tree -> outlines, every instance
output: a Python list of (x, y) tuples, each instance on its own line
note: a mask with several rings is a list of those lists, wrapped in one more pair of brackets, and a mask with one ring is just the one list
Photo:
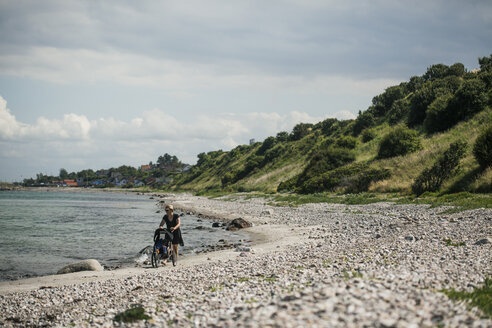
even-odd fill
[(480, 70), (484, 72), (488, 72), (492, 71), (492, 53), (489, 57), (485, 57), (479, 58), (479, 60)]
[(275, 137), (269, 136), (271, 137), (269, 137), (265, 139), (260, 147), (257, 152), (258, 155), (263, 155), (267, 150), (271, 148), (275, 145), (276, 141)]
[(294, 141), (302, 139), (304, 137), (309, 134), (312, 129), (313, 125), (314, 124), (306, 123), (299, 123), (294, 127), (292, 132), (290, 136), (290, 140)]
[(321, 122), (316, 125), (320, 124), (319, 125), (323, 134), (324, 135), (328, 136), (331, 135), (337, 130), (338, 126), (337, 124), (338, 120), (334, 118), (328, 118)]
[(465, 73), (466, 71), (464, 65), (461, 63), (456, 63), (452, 65), (451, 65), (448, 70), (448, 75), (453, 75), (458, 77), (462, 77)]
[(202, 152), (203, 153), (200, 153), (196, 156), (198, 157), (197, 166), (207, 165), (210, 159), (210, 155), (209, 157), (206, 153)]
[(60, 179), (67, 179), (68, 177), (68, 171), (66, 169), (62, 168), (61, 168), (59, 172), (59, 175)]
[(404, 88), (400, 86), (393, 86), (386, 89), (385, 92), (373, 98), (372, 102), (374, 107), (373, 108), (374, 115), (379, 117), (385, 115), (385, 113), (389, 111), (394, 102), (404, 97), (405, 96), (404, 92)]
[(371, 111), (367, 110), (363, 112), (359, 111), (358, 117), (356, 118), (355, 123), (353, 126), (353, 135), (358, 136), (363, 130), (368, 128), (374, 125), (375, 121), (374, 117)]
[(488, 96), (487, 98), (485, 83), (478, 78), (464, 81), (453, 97), (450, 110), (455, 114), (455, 123), (483, 110), (487, 104)]
[(455, 120), (453, 117), (453, 113), (450, 112), (449, 108), (449, 104), (454, 95), (446, 94), (435, 99), (428, 108), (424, 122), (424, 127), (427, 133), (431, 133), (440, 131), (444, 131), (453, 125)]
[(410, 109), (408, 119), (408, 125), (413, 126), (420, 124), (424, 121), (427, 108), (434, 100), (435, 98), (434, 90), (433, 90), (431, 82), (426, 82), (423, 86), (414, 93), (410, 98)]
[(276, 138), (278, 142), (284, 142), (289, 140), (289, 133), (285, 131), (282, 131), (277, 133)]
[(394, 102), (389, 110), (386, 115), (390, 124), (394, 125), (397, 123), (402, 121), (408, 114), (410, 110), (410, 103), (408, 99), (404, 98), (405, 99), (400, 99)]
[(425, 82), (425, 80), (423, 77), (419, 76), (412, 76), (409, 81), (405, 84), (404, 85), (405, 89), (407, 94), (413, 92), (414, 92), (422, 87)]
[(433, 80), (445, 77), (448, 73), (449, 68), (447, 65), (441, 64), (436, 64), (429, 67), (424, 75), (424, 78), (429, 81), (429, 80)]

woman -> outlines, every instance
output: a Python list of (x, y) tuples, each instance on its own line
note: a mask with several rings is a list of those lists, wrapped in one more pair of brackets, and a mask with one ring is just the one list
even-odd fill
[(166, 205), (165, 209), (166, 213), (162, 219), (159, 228), (162, 229), (165, 223), (167, 229), (173, 233), (173, 238), (172, 245), (175, 256), (176, 262), (178, 257), (178, 245), (184, 246), (184, 245), (180, 228), (180, 218), (178, 214), (174, 214), (174, 210), (173, 205)]

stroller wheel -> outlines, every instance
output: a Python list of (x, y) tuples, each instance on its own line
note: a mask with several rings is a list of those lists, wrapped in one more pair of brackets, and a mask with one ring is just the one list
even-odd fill
[(152, 264), (153, 267), (156, 268), (159, 266), (159, 262), (157, 253), (154, 251), (152, 254), (151, 260)]

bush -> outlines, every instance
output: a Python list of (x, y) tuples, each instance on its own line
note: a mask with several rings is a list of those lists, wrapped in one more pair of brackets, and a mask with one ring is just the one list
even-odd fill
[(297, 185), (299, 186), (307, 180), (315, 176), (320, 175), (326, 172), (345, 165), (354, 161), (355, 157), (354, 153), (350, 150), (345, 148), (340, 148), (330, 147), (321, 151), (320, 151), (314, 155), (304, 170), (301, 174)]
[(338, 120), (334, 118), (329, 118), (315, 125), (315, 127), (319, 127), (324, 135), (328, 136), (333, 134), (339, 127), (337, 123), (338, 123)]
[(335, 140), (335, 146), (341, 148), (353, 149), (356, 147), (357, 143), (357, 139), (353, 137), (349, 136), (343, 136)]
[(451, 112), (454, 113), (454, 124), (474, 114), (483, 110), (487, 104), (488, 100), (485, 83), (477, 77), (476, 79), (466, 80), (460, 87), (455, 94), (450, 105)]
[(259, 149), (258, 149), (256, 153), (257, 155), (261, 155), (265, 154), (265, 152), (274, 146), (276, 142), (276, 138), (271, 136), (267, 138), (263, 141), (263, 142)]
[(486, 170), (485, 169), (492, 165), (492, 126), (490, 126), (482, 132), (477, 139), (475, 143), (473, 148), (473, 152), (474, 156), (482, 169)]
[(366, 192), (369, 188), (371, 183), (389, 178), (391, 175), (389, 169), (378, 169), (370, 168), (367, 163), (356, 163), (350, 165), (344, 166), (317, 176), (305, 181), (297, 190), (301, 193), (311, 193), (329, 191), (339, 188), (345, 188), (345, 192), (355, 193)]
[(418, 150), (422, 148), (420, 140), (416, 131), (410, 129), (405, 126), (399, 126), (383, 138), (379, 146), (378, 155), (378, 159), (387, 158), (404, 155)]
[(285, 142), (289, 140), (289, 133), (285, 131), (282, 131), (278, 133), (277, 132), (276, 139), (279, 142)]
[(371, 184), (375, 182), (387, 179), (392, 176), (390, 170), (386, 169), (363, 168), (359, 172), (355, 172), (353, 175), (347, 176), (342, 180), (346, 188), (346, 192), (355, 193), (359, 193), (368, 191)]
[(363, 112), (359, 111), (358, 117), (357, 117), (353, 126), (353, 133), (356, 137), (357, 136), (365, 129), (371, 127), (375, 124), (375, 121), (374, 116), (370, 110), (367, 110)]
[(221, 180), (222, 186), (226, 186), (230, 184), (235, 182), (235, 179), (237, 175), (237, 172), (233, 171), (228, 171), (230, 172), (225, 173)]
[(282, 144), (277, 144), (272, 148), (268, 149), (265, 153), (264, 158), (264, 165), (265, 165), (272, 162), (282, 156), (289, 148), (290, 147), (287, 147)]
[(400, 99), (394, 102), (391, 107), (387, 114), (387, 116), (389, 123), (393, 125), (399, 122), (403, 121), (403, 120), (408, 114), (410, 110), (410, 104), (409, 100), (405, 98), (406, 99)]
[(292, 133), (289, 135), (290, 141), (296, 141), (301, 139), (308, 135), (311, 131), (313, 127), (313, 124), (309, 123), (300, 123), (293, 127)]
[(376, 134), (374, 130), (372, 129), (365, 129), (362, 133), (362, 142), (364, 143), (368, 142), (372, 140), (376, 137)]
[(449, 104), (453, 96), (450, 94), (446, 94), (435, 99), (432, 103), (428, 108), (424, 122), (424, 127), (427, 133), (437, 132), (446, 130), (454, 124), (454, 120), (450, 111)]
[(296, 181), (297, 183), (298, 176), (296, 176), (288, 180), (282, 182), (278, 185), (277, 190), (278, 191), (294, 191), (296, 186)]
[(373, 114), (378, 117), (384, 116), (390, 109), (395, 101), (399, 100), (405, 96), (404, 92), (404, 88), (401, 86), (393, 86), (386, 89), (385, 92), (373, 98), (372, 103), (373, 103), (372, 110)]
[(424, 121), (427, 108), (435, 99), (435, 94), (430, 81), (428, 81), (419, 89), (415, 91), (413, 95), (409, 98), (410, 100), (410, 109), (408, 115), (408, 125), (413, 126), (420, 124)]
[(431, 168), (424, 169), (417, 178), (412, 186), (412, 192), (418, 196), (425, 192), (429, 191), (431, 192), (438, 191), (444, 181), (456, 173), (460, 161), (464, 156), (466, 152), (467, 143), (462, 141), (458, 141), (451, 144), (449, 148), (441, 155)]

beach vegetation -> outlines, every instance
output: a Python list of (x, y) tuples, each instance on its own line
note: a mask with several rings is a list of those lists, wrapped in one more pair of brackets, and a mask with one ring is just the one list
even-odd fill
[(147, 320), (151, 319), (151, 317), (145, 314), (145, 312), (144, 308), (140, 305), (135, 305), (131, 307), (131, 308), (119, 313), (115, 315), (113, 321), (128, 323), (135, 322), (141, 320)]
[(247, 304), (252, 304), (260, 302), (253, 297), (250, 298), (245, 300), (246, 305)]
[(236, 280), (239, 282), (246, 282), (250, 280), (250, 278), (246, 277), (241, 277)]
[(450, 145), (448, 149), (439, 157), (432, 167), (424, 169), (412, 185), (412, 190), (414, 194), (419, 195), (427, 191), (431, 192), (438, 191), (441, 187), (445, 180), (456, 174), (461, 160), (464, 156), (467, 148), (467, 143), (463, 141), (456, 141)]
[(418, 132), (410, 129), (404, 125), (401, 125), (396, 128), (385, 136), (380, 142), (377, 157), (380, 159), (389, 158), (398, 156), (402, 156), (416, 151), (422, 148), (422, 146), (419, 137)]
[(492, 277), (487, 277), (481, 287), (474, 288), (474, 290), (469, 292), (465, 291), (460, 291), (453, 289), (442, 290), (442, 292), (448, 296), (451, 300), (459, 302), (463, 302), (467, 304), (471, 307), (477, 308), (481, 310), (485, 317), (492, 318)]
[(454, 242), (449, 238), (445, 238), (447, 239), (444, 239), (445, 244), (448, 246), (452, 246), (456, 247), (461, 246), (466, 246), (466, 243), (464, 242)]
[(489, 125), (477, 138), (473, 147), (473, 154), (475, 158), (479, 164), (482, 170), (484, 170), (491, 166), (492, 166), (492, 125)]
[(276, 275), (272, 274), (273, 275), (267, 276), (262, 275), (261, 278), (265, 281), (271, 283), (275, 282), (278, 278)]

